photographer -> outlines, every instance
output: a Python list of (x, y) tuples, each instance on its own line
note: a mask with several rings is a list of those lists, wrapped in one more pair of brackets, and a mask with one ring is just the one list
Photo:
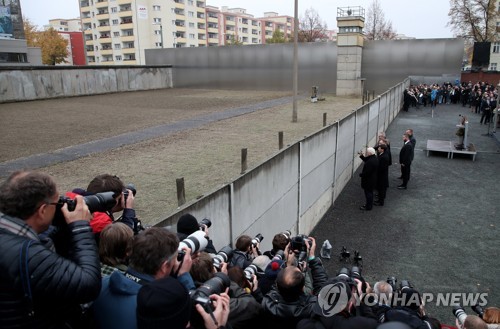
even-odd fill
[(269, 251), (264, 252), (263, 255), (264, 255), (270, 258), (268, 259), (273, 259), (273, 258), (279, 250), (280, 250), (284, 251), (287, 245), (290, 241), (290, 235), (291, 235), (289, 231), (285, 231), (277, 234), (273, 237), (272, 244), (273, 248)]
[[(59, 204), (59, 195), (54, 180), (46, 174), (28, 171), (14, 172), (0, 187), (0, 238), (1, 242), (0, 271), (0, 306), (2, 313), (0, 320), (0, 328), (45, 328), (62, 327), (67, 324), (79, 325), (77, 316), (81, 314), (80, 304), (90, 302), (98, 296), (101, 285), (100, 267), (96, 246), (89, 223), (91, 215), (82, 197), (77, 195), (75, 210), (70, 212), (66, 204)], [(51, 239), (41, 240), (39, 234), (48, 230), (57, 211), (61, 211), (67, 225), (65, 230), (68, 249), (68, 258), (60, 256), (54, 248)]]
[(230, 268), (235, 266), (239, 266), (240, 268), (244, 269), (251, 265), (254, 258), (260, 255), (259, 248), (259, 243), (254, 244), (251, 237), (247, 235), (241, 235), (236, 241), (235, 248), (233, 251), (233, 255), (231, 260), (228, 266)]
[(440, 329), (439, 321), (426, 315), (425, 310), (420, 293), (409, 286), (404, 285), (402, 281), (402, 287), (394, 297), (393, 302), (393, 308), (385, 312), (385, 322), (389, 322), (396, 321), (405, 323), (414, 329)]
[[(257, 322), (262, 311), (262, 307), (253, 296), (253, 294), (259, 294), (257, 279), (253, 276), (251, 284), (246, 283), (252, 289), (250, 294), (235, 282), (231, 280), (228, 294), (230, 298), (229, 304), (230, 308), (228, 322), (234, 329), (245, 328), (254, 328), (257, 324)], [(214, 277), (217, 272), (213, 265), (212, 257), (205, 252), (201, 252), (199, 256), (193, 262), (192, 267), (190, 272), (197, 287)], [(223, 263), (221, 267), (221, 272), (227, 274), (227, 264)], [(238, 266), (230, 270), (237, 270), (242, 271)], [(242, 273), (240, 273), (242, 281), (246, 281)]]
[(184, 240), (186, 237), (199, 230), (203, 230), (207, 236), (208, 242), (207, 246), (205, 248), (206, 253), (216, 254), (217, 252), (212, 241), (209, 237), (209, 233), (208, 226), (198, 223), (198, 221), (193, 215), (189, 214), (183, 214), (179, 219), (177, 223), (177, 235), (180, 241)]
[(104, 228), (100, 235), (99, 248), (99, 255), (101, 263), (101, 274), (103, 277), (111, 274), (115, 271), (121, 271), (123, 274), (127, 269), (128, 259), (134, 234), (131, 228), (120, 222), (115, 222)]
[[(370, 290), (369, 286), (361, 275), (360, 267), (353, 267), (351, 271), (346, 268), (342, 268), (337, 276), (329, 280), (327, 285), (321, 291), (318, 302), (313, 306), (314, 318), (302, 320), (297, 326), (297, 328), (304, 329), (322, 328), (329, 329), (350, 329), (354, 328), (375, 329), (378, 325), (370, 309), (365, 303), (363, 296), (365, 292)], [(360, 303), (356, 304), (359, 299)]]
[[(295, 327), (300, 320), (311, 317), (313, 307), (317, 302), (317, 295), (328, 279), (320, 259), (315, 257), (316, 242), (314, 238), (309, 237), (303, 240), (307, 250), (307, 257), (306, 261), (307, 265), (311, 270), (313, 283), (313, 294), (304, 294), (305, 278), (304, 270), (292, 264), (297, 264), (296, 255), (289, 245), (286, 248), (285, 253), (287, 257), (287, 267), (281, 270), (278, 274), (276, 281), (276, 288), (270, 291), (264, 298), (262, 303), (266, 316), (266, 321), (272, 321), (275, 328), (288, 328)], [(311, 245), (308, 244), (311, 240)]]
[(116, 176), (107, 174), (103, 174), (95, 177), (89, 184), (86, 191), (86, 195), (113, 191), (113, 196), (117, 201), (115, 206), (110, 211), (102, 212), (94, 212), (91, 222), (91, 226), (95, 235), (97, 241), (99, 241), (100, 232), (108, 225), (115, 221), (113, 213), (119, 212), (123, 210), (122, 217), (118, 220), (131, 228), (137, 234), (142, 228), (140, 222), (137, 218), (135, 213), (134, 206), (135, 191), (126, 188), (122, 181)]
[(178, 260), (179, 241), (175, 234), (163, 228), (157, 227), (152, 227), (136, 235), (133, 242), (127, 271), (123, 273), (116, 271), (102, 280), (102, 289), (100, 295), (93, 304), (96, 325), (101, 328), (132, 329), (137, 328), (136, 310), (138, 290), (144, 285), (155, 280), (171, 276), (175, 278), (188, 290), (195, 289), (194, 283), (189, 272), (192, 263), (189, 248), (183, 249), (185, 253), (182, 263)]

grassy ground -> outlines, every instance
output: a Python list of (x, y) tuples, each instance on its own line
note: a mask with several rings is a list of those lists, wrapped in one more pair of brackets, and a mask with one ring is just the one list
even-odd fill
[[(331, 123), (340, 119), (361, 105), (361, 100), (347, 97), (335, 97), (325, 94), (326, 100), (312, 104), (307, 97), (298, 102), (298, 123), (291, 123), (292, 103), (209, 124), (161, 138), (154, 139), (39, 169), (54, 176), (62, 192), (77, 187), (85, 187), (94, 176), (103, 173), (117, 174), (125, 183), (134, 183), (138, 191), (136, 207), (139, 216), (145, 224), (153, 224), (175, 210), (177, 206), (175, 179), (184, 176), (187, 201), (207, 193), (238, 177), (241, 171), (240, 154), (242, 148), (248, 148), (248, 168), (254, 167), (278, 151), (278, 131), (284, 131), (284, 145), (291, 144), (323, 127), (323, 113), (327, 113), (327, 122)], [(0, 144), (0, 161), (7, 161), (34, 154), (50, 152), (65, 147), (142, 129), (267, 100), (291, 95), (283, 92), (168, 89), (151, 91), (5, 104), (0, 108), (0, 124), (3, 134)]]

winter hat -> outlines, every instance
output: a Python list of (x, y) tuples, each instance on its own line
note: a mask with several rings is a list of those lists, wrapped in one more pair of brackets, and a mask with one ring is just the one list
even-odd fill
[(182, 234), (189, 235), (199, 230), (200, 228), (197, 220), (193, 215), (189, 214), (183, 214), (179, 219), (177, 223), (177, 232)]
[(274, 280), (278, 277), (277, 276), (281, 269), (284, 262), (280, 260), (273, 260), (275, 261), (271, 261), (267, 266), (265, 270), (265, 274), (267, 278)]
[(258, 256), (251, 262), (259, 268), (259, 272), (264, 273), (264, 271), (270, 262), (271, 261), (268, 256), (263, 255), (259, 255), (261, 256)]
[(166, 277), (149, 283), (141, 287), (137, 296), (137, 306), (136, 310), (137, 316), (137, 324), (139, 329), (152, 329), (159, 328), (184, 329), (189, 321), (191, 313), (191, 300), (188, 291), (177, 279), (170, 277)]

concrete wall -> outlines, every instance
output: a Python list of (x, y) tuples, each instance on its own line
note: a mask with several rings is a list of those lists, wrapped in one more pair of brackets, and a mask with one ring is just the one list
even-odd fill
[(197, 201), (183, 207), (155, 226), (173, 226), (174, 231), (177, 220), (183, 213), (191, 213), (199, 219), (206, 217), (211, 218), (213, 223), (210, 232), (216, 248), (220, 248), (235, 241), (242, 234), (255, 235), (259, 232), (265, 236), (261, 246), (263, 250), (271, 249), (271, 242), (274, 234), (289, 229), (294, 234), (300, 233), (309, 234), (324, 215), (331, 207), (361, 162), (356, 152), (367, 146), (373, 146), (378, 132), (387, 128), (402, 107), (402, 92), (409, 84), (408, 78), (340, 121), (330, 125), (288, 147), (227, 185)]
[(129, 66), (111, 66), (109, 67), (77, 67), (53, 68), (49, 67), (11, 68), (0, 68), (0, 103), (41, 99), (90, 95), (130, 91), (168, 88), (172, 88), (172, 66)]
[[(271, 44), (269, 45), (211, 47), (203, 48), (149, 49), (145, 51), (147, 65), (160, 65), (169, 64), (173, 65), (174, 87), (266, 90), (292, 90), (293, 44)], [(362, 54), (355, 53), (349, 54), (350, 60), (352, 56), (361, 56), (361, 78), (365, 79), (365, 89), (381, 94), (410, 75), (439, 77), (447, 81), (460, 77), (464, 43), (463, 39), (418, 39), (416, 40), (385, 40), (365, 42)], [(333, 41), (323, 43), (299, 43), (299, 90), (309, 94), (312, 86), (319, 86), (321, 92), (337, 92), (337, 66), (338, 46)]]

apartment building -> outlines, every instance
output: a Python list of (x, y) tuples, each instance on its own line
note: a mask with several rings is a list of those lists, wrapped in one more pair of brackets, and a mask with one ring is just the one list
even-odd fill
[(97, 65), (140, 65), (145, 64), (144, 50), (153, 48), (190, 47), (202, 47), (207, 45), (205, 6), (205, 0), (175, 0), (166, 2), (155, 0), (124, 0), (81, 0), (80, 9), (86, 54), (88, 64)]
[(81, 32), (82, 30), (81, 19), (79, 18), (68, 19), (64, 19), (56, 18), (58, 19), (53, 19), (49, 20), (49, 25), (43, 27), (47, 28), (51, 27), (55, 29), (56, 31), (61, 32)]
[[(491, 42), (490, 57), (490, 61), (488, 69), (490, 71), (500, 71), (500, 40), (498, 39), (495, 41)], [(496, 4), (496, 9), (499, 14), (497, 16), (496, 23), (495, 21), (496, 26), (497, 38), (500, 34), (500, 0), (498, 0)]]

